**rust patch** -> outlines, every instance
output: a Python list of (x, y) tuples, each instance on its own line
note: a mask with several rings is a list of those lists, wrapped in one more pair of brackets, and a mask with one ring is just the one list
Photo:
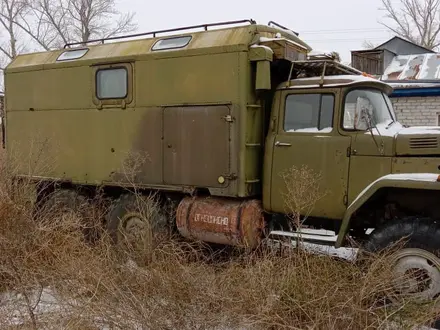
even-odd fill
[(384, 76), (384, 80), (432, 80), (437, 79), (440, 72), (440, 55), (434, 54), (419, 54), (417, 55), (406, 55), (396, 56), (385, 71)]
[(398, 79), (398, 78), (402, 71), (396, 71), (398, 72), (393, 72), (388, 75), (388, 79), (392, 80), (397, 79)]
[(242, 246), (251, 248), (255, 248), (261, 241), (264, 224), (264, 219), (262, 207), (259, 201), (255, 200), (241, 201), (220, 198), (204, 197), (187, 197), (181, 201), (178, 207), (176, 221), (178, 229), (182, 236), (213, 243), (236, 246)]
[(407, 79), (413, 80), (417, 79), (418, 73), (419, 75), (421, 65), (420, 64), (416, 64), (412, 69), (413, 70), (413, 74), (412, 76), (408, 76)]

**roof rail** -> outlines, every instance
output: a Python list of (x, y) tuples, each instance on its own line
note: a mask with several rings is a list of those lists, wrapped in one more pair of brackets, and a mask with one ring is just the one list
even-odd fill
[(273, 21), (269, 21), (268, 23), (268, 27), (269, 26), (273, 25), (279, 28), (290, 31), (296, 35), (297, 36), (299, 36), (299, 33), (292, 30), (277, 23)]
[(64, 50), (68, 47), (79, 45), (86, 45), (84, 44), (99, 42), (103, 44), (106, 42), (104, 41), (124, 39), (134, 37), (139, 37), (143, 36), (152, 35), (154, 39), (157, 34), (172, 32), (182, 31), (191, 29), (202, 28), (207, 31), (209, 27), (227, 25), (246, 23), (255, 24), (257, 23), (252, 19), (244, 19), (246, 20), (229, 21), (213, 23), (204, 24), (189, 26), (170, 29), (153, 31), (149, 32), (127, 35), (110, 37), (98, 39), (90, 40), (83, 42), (66, 43), (64, 46)]
[(289, 75), (289, 79), (287, 81), (287, 87), (291, 86), (290, 85), (290, 81), (294, 72), (296, 77), (321, 77), (321, 82), (325, 76), (330, 75), (365, 75), (363, 72), (334, 60), (332, 59), (309, 59), (305, 60), (292, 61)]

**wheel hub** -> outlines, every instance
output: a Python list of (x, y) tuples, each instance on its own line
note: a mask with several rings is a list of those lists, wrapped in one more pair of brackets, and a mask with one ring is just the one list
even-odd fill
[(133, 240), (139, 242), (144, 239), (147, 233), (148, 228), (148, 224), (146, 219), (142, 215), (138, 213), (130, 213), (121, 218), (120, 227), (121, 231), (126, 235), (129, 240)]
[(433, 254), (425, 250), (413, 248), (405, 248), (396, 253), (394, 260), (394, 272), (396, 276), (395, 287), (399, 292), (405, 295), (414, 295), (419, 298), (431, 300), (440, 294), (440, 259)]

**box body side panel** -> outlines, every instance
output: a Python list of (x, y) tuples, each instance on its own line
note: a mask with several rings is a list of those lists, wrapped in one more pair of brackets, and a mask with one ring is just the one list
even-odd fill
[[(234, 196), (249, 196), (259, 192), (255, 185), (259, 179), (261, 152), (256, 145), (261, 143), (260, 129), (261, 123), (259, 108), (254, 106), (257, 102), (253, 89), (252, 67), (246, 52), (216, 54), (137, 61), (130, 63), (133, 71), (130, 76), (131, 92), (131, 102), (122, 106), (116, 104), (102, 107), (94, 103), (95, 67), (87, 66), (63, 68), (48, 68), (37, 71), (8, 72), (4, 78), (7, 90), (6, 103), (6, 146), (8, 154), (16, 160), (15, 169), (22, 175), (59, 179), (81, 184), (136, 184), (143, 187), (173, 190), (185, 190), (189, 188), (208, 188), (213, 195)], [(173, 153), (173, 146), (178, 146), (178, 154)], [(221, 184), (220, 176), (225, 177), (225, 182)]]

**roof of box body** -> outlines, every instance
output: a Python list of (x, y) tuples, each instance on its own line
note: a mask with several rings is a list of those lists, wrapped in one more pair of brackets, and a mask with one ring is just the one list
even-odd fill
[[(6, 72), (29, 70), (33, 67), (48, 65), (59, 66), (66, 66), (85, 65), (85, 62), (97, 63), (111, 60), (134, 59), (140, 56), (150, 56), (156, 58), (160, 58), (189, 55), (212, 52), (215, 53), (229, 51), (240, 51), (247, 50), (250, 45), (258, 43), (260, 37), (272, 38), (281, 37), (291, 41), (304, 47), (310, 52), (311, 48), (291, 31), (265, 25), (249, 24), (250, 25), (228, 27), (214, 30), (191, 32), (181, 31), (177, 34), (171, 35), (151, 37), (144, 37), (140, 39), (109, 42), (104, 44), (80, 46), (74, 48), (60, 49), (51, 51), (19, 55), (7, 67)], [(178, 48), (169, 48), (165, 50), (152, 50), (153, 46), (160, 40), (168, 41), (168, 39), (177, 37), (183, 41), (189, 41)], [(77, 51), (72, 59), (57, 61), (62, 54), (71, 51)], [(86, 49), (85, 53), (81, 54), (80, 49)]]

